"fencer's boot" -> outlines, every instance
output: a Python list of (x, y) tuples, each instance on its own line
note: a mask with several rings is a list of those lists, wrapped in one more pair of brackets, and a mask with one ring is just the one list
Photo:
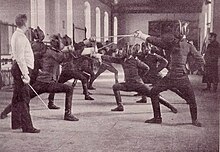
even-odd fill
[(159, 96), (159, 102), (168, 108), (174, 113), (177, 113), (178, 112), (176, 108), (166, 101), (166, 99), (165, 99), (161, 96)]
[(113, 90), (115, 97), (117, 105), (117, 107), (113, 109), (110, 110), (112, 111), (124, 111), (124, 107), (123, 106), (121, 97), (120, 92), (120, 91)]
[(216, 93), (217, 91), (218, 84), (213, 84), (213, 92)]
[(83, 93), (85, 96), (85, 100), (95, 100), (93, 98), (89, 96), (88, 87), (87, 89), (87, 84), (83, 84), (82, 87), (83, 85)]
[(192, 120), (192, 124), (195, 126), (200, 127), (203, 125), (197, 120), (197, 108), (196, 103), (192, 103), (189, 105), (191, 117)]
[(93, 87), (93, 83), (95, 79), (94, 80), (95, 76), (92, 76), (88, 84), (88, 89), (91, 90), (95, 90), (97, 89)]
[(154, 123), (161, 124), (162, 122), (161, 114), (160, 109), (159, 100), (158, 96), (153, 96), (155, 97), (151, 97), (152, 104), (154, 116), (154, 118), (150, 119), (145, 121), (145, 123)]
[(48, 99), (49, 100), (48, 104), (48, 108), (51, 109), (60, 109), (60, 107), (56, 106), (54, 103), (54, 98), (55, 94), (54, 93), (50, 93)]
[(78, 121), (79, 119), (75, 117), (75, 116), (71, 114), (72, 102), (72, 97), (73, 91), (69, 91), (71, 92), (66, 93), (65, 102), (65, 109), (64, 120), (71, 121)]
[(139, 100), (135, 102), (137, 103), (147, 103), (147, 99), (146, 96), (142, 96), (143, 97)]
[(4, 112), (1, 112), (0, 118), (3, 119), (5, 119), (7, 117), (7, 113), (8, 115), (11, 111), (11, 109), (12, 107), (10, 103), (3, 111)]

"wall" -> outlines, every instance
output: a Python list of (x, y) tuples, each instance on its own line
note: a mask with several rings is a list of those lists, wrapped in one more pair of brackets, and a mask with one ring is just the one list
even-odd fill
[[(97, 6), (98, 7), (100, 8), (101, 16), (101, 36), (104, 36), (104, 12), (107, 11), (109, 15), (109, 18), (111, 17), (111, 9), (107, 6), (99, 1), (100, 0), (73, 0), (73, 21), (76, 27), (84, 28), (85, 27), (84, 12), (84, 7), (85, 9), (84, 3), (87, 1), (90, 3), (91, 7), (91, 27), (92, 27), (91, 31), (91, 35), (94, 36), (95, 36), (96, 22), (95, 19), (96, 14), (95, 10)], [(76, 30), (76, 36), (75, 34), (76, 41), (81, 41), (83, 39), (82, 34), (81, 32), (81, 35), (79, 31), (78, 34)], [(111, 28), (110, 28), (109, 29), (109, 36), (111, 33)], [(109, 27), (111, 27), (111, 23), (109, 19), (109, 26)]]
[[(173, 14), (169, 13), (165, 14), (148, 14), (143, 13), (139, 14), (118, 14), (118, 23), (119, 25), (118, 30), (118, 34), (128, 34), (132, 33), (137, 30), (140, 30), (147, 34), (148, 32), (148, 23), (149, 21), (160, 20), (185, 20), (194, 21), (198, 22), (199, 16), (199, 14), (198, 13), (180, 14)], [(138, 40), (134, 40), (133, 38), (128, 39), (128, 40), (131, 44), (136, 43), (140, 43), (143, 41), (136, 39)]]
[(16, 15), (21, 14), (27, 14), (28, 20), (29, 18), (28, 25), (29, 27), (30, 23), (30, 0), (0, 0), (0, 20), (4, 21), (2, 22), (7, 22), (11, 24), (14, 23), (14, 18), (15, 20)]

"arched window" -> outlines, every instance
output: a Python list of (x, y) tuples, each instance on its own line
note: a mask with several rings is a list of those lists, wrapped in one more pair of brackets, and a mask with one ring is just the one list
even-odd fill
[(207, 25), (209, 29), (210, 27), (210, 32), (212, 32), (213, 28), (212, 30), (213, 26), (213, 18), (212, 13), (213, 9), (212, 11), (212, 6), (213, 2), (210, 0), (210, 2), (207, 6)]
[[(113, 35), (114, 33), (114, 36), (116, 36), (118, 35), (118, 21), (117, 17), (114, 17), (114, 29), (113, 27), (114, 31)], [(117, 39), (119, 38), (115, 37), (113, 38), (113, 42), (117, 44)]]
[(109, 35), (109, 16), (107, 12), (105, 12), (104, 15), (104, 38), (105, 36), (104, 41), (108, 40), (108, 38), (107, 38)]
[(73, 15), (72, 4), (72, 0), (67, 0), (67, 35), (70, 36), (71, 39), (73, 39)]
[(91, 37), (91, 7), (89, 3), (89, 2), (86, 1), (84, 4), (85, 6), (84, 14), (85, 18), (85, 26), (87, 30), (86, 35), (87, 38)]
[(100, 39), (101, 35), (101, 17), (100, 8), (98, 7), (96, 7), (96, 37), (100, 37), (96, 39), (98, 40), (96, 41), (101, 41), (101, 37)]
[(31, 27), (36, 28), (38, 25), (45, 33), (45, 18), (46, 20), (45, 13), (45, 0), (31, 0)]

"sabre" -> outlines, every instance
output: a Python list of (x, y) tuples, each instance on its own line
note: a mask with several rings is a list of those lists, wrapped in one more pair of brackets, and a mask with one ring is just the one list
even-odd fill
[[(111, 43), (110, 43), (98, 49), (99, 50), (103, 49), (104, 48), (113, 44), (115, 43), (113, 42)], [(123, 39), (127, 37), (123, 37), (119, 39), (117, 40), (119, 41)]]
[(40, 100), (46, 107), (49, 111), (51, 110), (47, 107), (47, 106), (45, 102), (43, 100), (38, 94), (33, 87), (29, 84), (28, 85), (37, 96)]

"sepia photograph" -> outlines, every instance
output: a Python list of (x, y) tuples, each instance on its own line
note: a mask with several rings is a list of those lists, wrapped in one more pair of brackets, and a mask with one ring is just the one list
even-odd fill
[(0, 0), (0, 152), (219, 152), (220, 90), (219, 82), (220, 72), (220, 0)]

